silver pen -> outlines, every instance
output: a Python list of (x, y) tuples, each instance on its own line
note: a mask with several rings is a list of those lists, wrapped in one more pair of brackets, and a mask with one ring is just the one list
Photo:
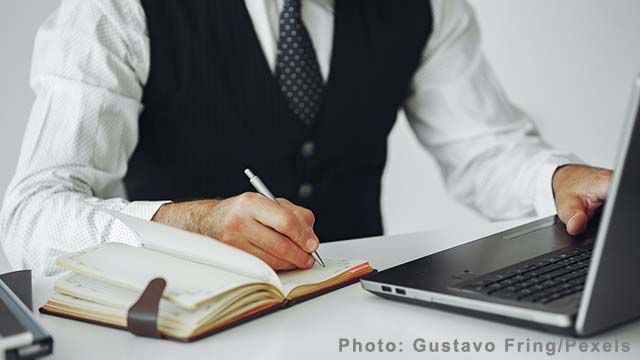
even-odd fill
[[(279, 204), (279, 203), (275, 197), (261, 180), (259, 177), (254, 174), (251, 170), (247, 168), (244, 172), (249, 179), (254, 188), (261, 194), (266, 197), (270, 199), (276, 203)], [(312, 255), (316, 261), (324, 267), (326, 266), (323, 261), (316, 250)]]

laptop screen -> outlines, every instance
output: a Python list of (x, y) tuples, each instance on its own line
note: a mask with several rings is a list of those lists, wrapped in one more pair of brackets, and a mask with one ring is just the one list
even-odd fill
[(588, 335), (605, 328), (640, 316), (640, 288), (634, 285), (630, 286), (629, 278), (637, 276), (640, 271), (640, 246), (637, 223), (640, 218), (640, 208), (637, 203), (640, 198), (640, 77), (635, 81), (626, 124), (621, 135), (617, 163), (602, 217), (591, 264), (575, 328), (579, 334)]

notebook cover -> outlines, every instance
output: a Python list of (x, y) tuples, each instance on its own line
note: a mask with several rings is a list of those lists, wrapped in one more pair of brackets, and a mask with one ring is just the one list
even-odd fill
[[(287, 300), (280, 304), (269, 304), (259, 308), (250, 310), (231, 319), (201, 334), (187, 338), (179, 338), (168, 336), (163, 334), (161, 338), (180, 342), (193, 342), (245, 323), (271, 313), (280, 309), (284, 309), (294, 305), (342, 288), (355, 283), (363, 276), (372, 273), (370, 272), (336, 285), (315, 292), (293, 300)], [(38, 311), (43, 314), (79, 321), (95, 325), (99, 325), (116, 329), (128, 331), (126, 327), (119, 326), (78, 317), (66, 314), (48, 310), (42, 307)]]

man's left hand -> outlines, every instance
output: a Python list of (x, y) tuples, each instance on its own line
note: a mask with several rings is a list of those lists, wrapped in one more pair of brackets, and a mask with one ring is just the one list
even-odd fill
[(589, 220), (598, 208), (602, 206), (607, 198), (612, 172), (609, 170), (580, 165), (567, 165), (558, 168), (554, 174), (552, 184), (558, 216), (562, 222), (566, 225), (568, 233), (572, 235), (576, 235), (582, 233), (586, 228)]

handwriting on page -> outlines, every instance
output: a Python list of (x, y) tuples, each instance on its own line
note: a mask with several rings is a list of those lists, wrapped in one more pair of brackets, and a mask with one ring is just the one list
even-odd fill
[(366, 262), (362, 260), (344, 259), (326, 259), (324, 260), (326, 267), (323, 267), (316, 262), (312, 268), (305, 270), (296, 270), (278, 273), (278, 275), (282, 283), (285, 293), (289, 293), (290, 290), (301, 285), (315, 284), (325, 281), (348, 271), (352, 268), (359, 266)]

